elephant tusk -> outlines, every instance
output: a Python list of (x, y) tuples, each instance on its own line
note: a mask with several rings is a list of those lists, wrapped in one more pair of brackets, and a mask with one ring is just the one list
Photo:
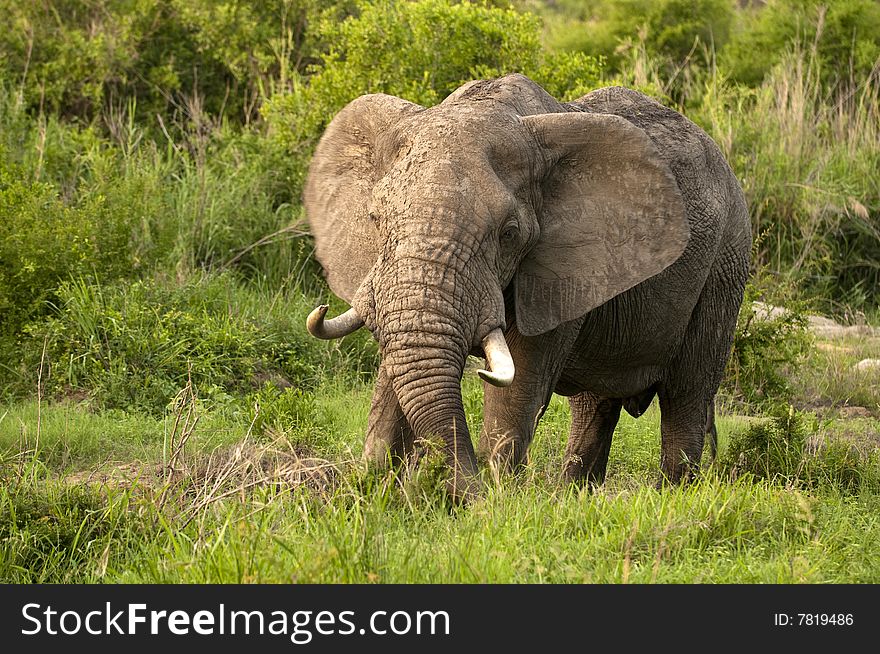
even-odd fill
[(477, 371), (481, 379), (497, 387), (507, 387), (514, 381), (515, 367), (502, 331), (499, 327), (491, 331), (482, 341), (482, 346), (485, 352), (488, 370), (481, 369)]
[(309, 314), (306, 324), (308, 332), (316, 338), (327, 340), (341, 338), (354, 332), (364, 326), (364, 322), (358, 315), (355, 309), (351, 308), (343, 314), (335, 318), (325, 320), (325, 316), (329, 307), (328, 305), (320, 305)]

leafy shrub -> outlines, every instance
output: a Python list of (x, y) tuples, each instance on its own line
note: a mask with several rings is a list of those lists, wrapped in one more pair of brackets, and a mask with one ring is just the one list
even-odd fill
[(73, 276), (87, 276), (98, 270), (106, 278), (112, 279), (130, 272), (133, 266), (128, 243), (130, 231), (124, 214), (111, 211), (104, 197), (95, 195), (74, 206), (66, 205), (51, 184), (26, 181), (20, 167), (7, 165), (0, 151), (0, 311), (2, 336), (14, 335), (26, 321), (47, 312), (47, 304), (56, 300), (55, 290), (60, 282)]
[(784, 285), (793, 281), (810, 297), (826, 298), (826, 308), (834, 312), (844, 305), (859, 306), (874, 305), (880, 297), (880, 186), (875, 181), (880, 162), (880, 79), (868, 79), (856, 93), (830, 103), (820, 81), (825, 64), (805, 52), (794, 52), (775, 68), (757, 91), (731, 87), (716, 79), (710, 83), (699, 107), (690, 112), (720, 146), (742, 184), (749, 205), (753, 234), (764, 234), (754, 257), (756, 265), (771, 268)]
[(789, 481), (797, 480), (802, 473), (806, 444), (811, 428), (816, 426), (808, 422), (808, 417), (783, 404), (777, 404), (774, 410), (772, 418), (754, 424), (732, 437), (729, 445), (719, 461), (723, 470), (728, 471), (735, 476), (748, 473), (760, 479)]
[(320, 13), (340, 5), (343, 12), (349, 2), (328, 0), (264, 0), (260, 2), (244, 3), (233, 0), (170, 0), (171, 13), (189, 33), (201, 60), (222, 71), (227, 79), (231, 78), (246, 110), (253, 110), (266, 95), (288, 83), (290, 76), (298, 72), (308, 61), (315, 45), (310, 23), (317, 20)]
[(436, 104), (465, 82), (475, 78), (493, 77), (512, 72), (521, 72), (546, 84), (548, 91), (559, 96), (574, 97), (588, 91), (598, 78), (599, 64), (593, 57), (561, 54), (545, 59), (539, 40), (539, 21), (535, 16), (471, 3), (446, 0), (379, 0), (365, 1), (358, 2), (358, 14), (341, 21), (333, 14), (318, 26), (319, 39), (332, 45), (310, 77), (295, 84), (292, 92), (277, 95), (268, 102), (265, 112), (285, 144), (293, 151), (302, 147), (302, 141), (315, 138), (330, 119), (347, 103), (362, 94), (377, 92), (388, 93), (428, 106)]
[(141, 180), (157, 178), (163, 183), (154, 197), (144, 197), (139, 206), (149, 208), (148, 222), (159, 226), (171, 239), (161, 262), (179, 270), (220, 269), (231, 267), (249, 277), (263, 278), (279, 284), (296, 271), (309, 268), (310, 244), (302, 241), (303, 230), (296, 228), (301, 209), (293, 194), (300, 163), (280, 150), (275, 142), (251, 130), (243, 131), (217, 127), (198, 138), (194, 152), (172, 151), (152, 162), (137, 163), (140, 156), (124, 157), (120, 164), (125, 172), (122, 180), (114, 170), (96, 179), (89, 192), (100, 192), (115, 198), (114, 186), (131, 184), (136, 189), (124, 188), (127, 193), (138, 192)]
[(768, 314), (768, 306), (755, 303), (761, 293), (761, 280), (748, 282), (738, 318), (731, 355), (728, 361), (724, 384), (724, 388), (748, 403), (760, 406), (770, 406), (790, 400), (793, 393), (791, 381), (812, 343), (807, 327), (807, 317), (795, 303)]
[(57, 316), (32, 328), (32, 337), (38, 342), (47, 341), (48, 388), (57, 394), (81, 388), (89, 392), (98, 405), (107, 408), (138, 409), (160, 415), (178, 391), (191, 380), (196, 393), (206, 401), (221, 405), (230, 404), (233, 394), (246, 394), (272, 378), (305, 389), (314, 387), (322, 377), (325, 366), (334, 367), (336, 374), (374, 369), (376, 348), (366, 334), (327, 347), (308, 336), (303, 328), (306, 313), (314, 306), (305, 299), (240, 288), (231, 274), (197, 276), (179, 285), (145, 281), (103, 287), (84, 283), (65, 283), (59, 291), (62, 302)]
[(823, 86), (828, 89), (842, 82), (858, 81), (867, 77), (872, 71), (880, 54), (880, 5), (871, 0), (776, 0), (767, 3), (758, 10), (741, 12), (742, 24), (719, 56), (719, 63), (725, 73), (735, 81), (752, 86), (758, 86), (773, 68), (783, 62), (785, 55), (793, 49), (812, 49), (821, 62)]
[(159, 132), (154, 115), (184, 119), (197, 107), (215, 115), (223, 113), (240, 123), (254, 118), (260, 100), (310, 60), (311, 43), (309, 25), (329, 3), (316, 0), (269, 0), (247, 3), (225, 0), (111, 0), (24, 2), (0, 0), (0, 14), (8, 18), (9, 27), (0, 34), (0, 74), (20, 86), (22, 99), (29, 108), (89, 122), (136, 97), (140, 117)]
[[(112, 127), (109, 139), (90, 127), (83, 128), (50, 118), (32, 122), (15, 102), (0, 100), (0, 167), (7, 170), (3, 177), (27, 185), (42, 181), (41, 193), (56, 195), (55, 209), (63, 213), (101, 210), (99, 243), (113, 237), (124, 250), (104, 259), (90, 256), (87, 268), (59, 267), (58, 274), (42, 279), (39, 285), (50, 297), (60, 280), (86, 275), (110, 282), (120, 273), (133, 278), (162, 265), (174, 269), (214, 268), (229, 265), (249, 275), (268, 278), (277, 283), (308, 268), (309, 244), (296, 241), (303, 232), (289, 226), (297, 221), (300, 209), (292, 194), (292, 179), (301, 163), (253, 129), (234, 129), (206, 119), (201, 130), (161, 148), (147, 138), (136, 120), (133, 106), (107, 123)], [(39, 232), (40, 225), (58, 223), (58, 219), (24, 222), (21, 216), (13, 223), (19, 241), (44, 241), (45, 248), (52, 245)], [(65, 251), (55, 258), (56, 268), (71, 254)], [(68, 231), (76, 228), (69, 215), (64, 221)], [(116, 270), (106, 270), (106, 262), (116, 263)]]
[(562, 0), (547, 9), (551, 46), (564, 51), (579, 51), (605, 56), (612, 72), (622, 72), (627, 63), (625, 53), (627, 45), (641, 40), (650, 59), (660, 62), (670, 72), (683, 65), (685, 61), (703, 61), (703, 49), (724, 47), (735, 20), (734, 3), (729, 0), (601, 0), (589, 4)]
[(810, 489), (829, 486), (846, 493), (856, 493), (863, 489), (876, 491), (880, 482), (875, 461), (869, 456), (864, 458), (855, 448), (840, 440), (818, 446), (814, 436), (819, 428), (814, 415), (796, 411), (792, 406), (777, 405), (771, 418), (753, 424), (742, 432), (734, 434), (726, 450), (718, 460), (720, 469), (734, 478), (746, 474), (775, 483)]

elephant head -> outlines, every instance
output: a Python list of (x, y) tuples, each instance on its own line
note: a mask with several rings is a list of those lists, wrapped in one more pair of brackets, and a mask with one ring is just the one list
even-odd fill
[(689, 235), (682, 198), (672, 173), (646, 133), (622, 118), (609, 114), (580, 112), (560, 103), (522, 75), (510, 75), (496, 80), (471, 82), (434, 107), (428, 109), (385, 94), (364, 95), (350, 103), (331, 121), (314, 154), (304, 193), (305, 208), (330, 288), (353, 307), (344, 316), (325, 320), (326, 306), (319, 307), (309, 318), (309, 332), (321, 338), (340, 337), (366, 324), (378, 341), (382, 358), (380, 376), (390, 381), (403, 416), (416, 435), (438, 435), (444, 440), (453, 474), (453, 495), (467, 495), (477, 468), (462, 405), (460, 382), (468, 353), (485, 353), (489, 369), (480, 373), (490, 384), (509, 385), (516, 374), (502, 334), (511, 320), (524, 335), (539, 335), (578, 317), (669, 266), (683, 251)]

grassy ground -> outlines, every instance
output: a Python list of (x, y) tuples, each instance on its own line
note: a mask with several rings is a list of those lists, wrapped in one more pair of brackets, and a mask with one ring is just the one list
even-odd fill
[[(0, 0), (17, 25), (0, 44), (0, 581), (823, 581), (879, 581), (878, 536), (880, 372), (852, 370), (862, 358), (880, 358), (880, 338), (854, 337), (814, 344), (802, 336), (801, 308), (878, 323), (880, 169), (880, 88), (876, 74), (876, 13), (862, 1), (796, 8), (792, 3), (738, 11), (728, 46), (714, 28), (709, 51), (700, 26), (727, 24), (734, 10), (712, 1), (680, 24), (681, 2), (651, 3), (651, 17), (595, 2), (601, 25), (565, 3), (514, 2), (543, 12), (558, 49), (541, 40), (538, 21), (502, 10), (439, 1), (366, 3), (346, 21), (352, 2), (264, 2), (222, 20), (211, 2), (156, 2), (28, 3)], [(747, 309), (741, 316), (719, 416), (721, 456), (696, 484), (658, 494), (658, 413), (620, 421), (605, 486), (593, 493), (562, 487), (558, 478), (568, 419), (567, 403), (557, 397), (543, 421), (526, 470), (515, 478), (496, 479), (487, 471), (484, 499), (464, 509), (451, 510), (442, 491), (444, 470), (428, 452), (419, 466), (396, 475), (364, 471), (359, 462), (377, 353), (366, 330), (330, 345), (310, 338), (302, 327), (306, 314), (327, 296), (298, 200), (313, 147), (331, 115), (360, 93), (381, 91), (431, 105), (467, 79), (515, 70), (534, 72), (557, 97), (574, 97), (594, 86), (621, 84), (644, 90), (696, 121), (718, 143), (744, 188), (752, 218), (754, 272), (747, 297), (792, 308), (788, 318), (758, 323)], [(478, 432), (481, 409), (479, 385), (466, 378), (467, 414)], [(456, 51), (438, 58), (437, 34), (461, 34)], [(667, 48), (668, 25), (681, 25), (680, 53)], [(334, 299), (333, 314), (348, 307)], [(795, 364), (808, 347), (806, 366)]]
[[(494, 479), (488, 470), (486, 497), (465, 509), (450, 509), (442, 491), (443, 468), (429, 451), (413, 469), (394, 474), (367, 471), (358, 463), (371, 388), (352, 382), (317, 387), (307, 417), (293, 424), (272, 423), (258, 430), (255, 417), (216, 409), (184, 390), (163, 417), (90, 409), (87, 401), (21, 402), (0, 412), (0, 540), (0, 579), (7, 582), (715, 582), (880, 582), (880, 463), (876, 450), (880, 432), (876, 378), (840, 382), (826, 371), (851, 369), (834, 357), (858, 358), (878, 345), (871, 338), (847, 342), (846, 350), (818, 347), (801, 382), (803, 395), (811, 379), (829, 380), (804, 396), (820, 410), (790, 413), (785, 420), (720, 414), (720, 460), (689, 487), (659, 492), (652, 486), (658, 475), (659, 413), (655, 405), (638, 421), (624, 414), (614, 439), (606, 485), (594, 492), (562, 486), (558, 478), (568, 423), (567, 401), (555, 397), (538, 430), (528, 467), (518, 476)], [(479, 429), (480, 386), (468, 375), (464, 388), (472, 428)], [(861, 389), (862, 411), (840, 410), (854, 394), (836, 395), (841, 388)], [(803, 448), (789, 447), (801, 436)]]

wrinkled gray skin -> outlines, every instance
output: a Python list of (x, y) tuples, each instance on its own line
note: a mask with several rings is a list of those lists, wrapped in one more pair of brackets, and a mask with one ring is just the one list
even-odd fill
[(450, 491), (458, 499), (478, 492), (477, 461), (463, 410), (460, 382), (468, 353), (482, 355), (480, 343), (493, 328), (502, 327), (516, 368), (513, 384), (503, 389), (485, 384), (484, 426), (479, 443), (480, 456), (507, 469), (522, 463), (538, 422), (553, 392), (570, 397), (572, 420), (563, 473), (568, 480), (601, 483), (621, 407), (637, 417), (657, 394), (661, 411), (661, 478), (675, 483), (691, 476), (701, 457), (705, 434), (714, 432), (712, 404), (729, 353), (748, 268), (750, 232), (746, 205), (738, 183), (716, 145), (694, 123), (639, 93), (619, 87), (599, 89), (569, 104), (560, 103), (527, 78), (513, 74), (499, 79), (467, 83), (439, 105), (428, 109), (379, 93), (356, 98), (331, 122), (314, 156), (303, 200), (331, 290), (350, 303), (378, 341), (382, 357), (368, 425), (365, 456), (378, 464), (409, 453), (417, 436), (442, 438), (451, 470)]

